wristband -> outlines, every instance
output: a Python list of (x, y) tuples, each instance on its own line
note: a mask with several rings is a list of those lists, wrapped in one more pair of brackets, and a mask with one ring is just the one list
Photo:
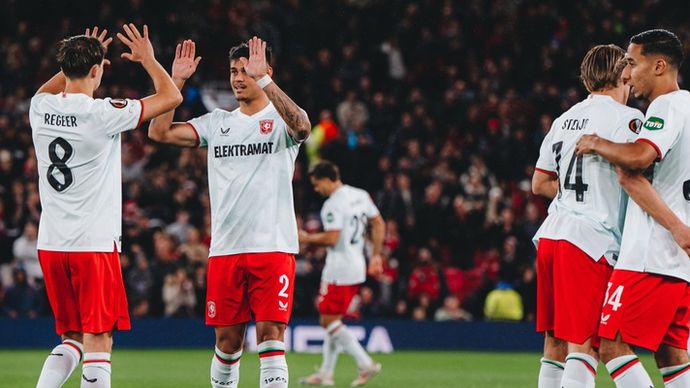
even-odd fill
[(267, 86), (272, 82), (273, 82), (271, 78), (267, 73), (266, 75), (256, 81), (257, 84), (263, 89)]

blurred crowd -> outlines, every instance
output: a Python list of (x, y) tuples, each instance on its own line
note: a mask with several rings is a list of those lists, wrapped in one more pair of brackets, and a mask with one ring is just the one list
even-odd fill
[[(175, 114), (179, 122), (205, 113), (215, 105), (230, 108), (227, 49), (255, 34), (269, 41), (274, 53), (274, 79), (309, 114), (315, 129), (299, 156), (294, 178), (295, 205), (301, 228), (320, 230), (319, 210), (323, 200), (312, 191), (306, 173), (310, 165), (323, 158), (340, 165), (344, 182), (368, 190), (387, 222), (384, 274), (367, 280), (356, 299), (351, 318), (400, 318), (420, 320), (534, 320), (536, 286), (532, 237), (547, 213), (548, 201), (530, 193), (530, 181), (540, 144), (555, 117), (587, 95), (578, 80), (579, 62), (591, 45), (602, 43), (626, 44), (630, 35), (652, 27), (666, 27), (677, 33), (683, 42), (690, 42), (687, 7), (669, 9), (663, 1), (613, 1), (543, 2), (522, 0), (466, 1), (321, 0), (237, 1), (223, 0), (160, 2), (154, 1), (48, 2), (1, 0), (0, 33), (0, 316), (19, 317), (50, 316), (36, 251), (37, 224), (40, 216), (36, 163), (27, 114), (30, 99), (36, 89), (56, 72), (54, 45), (61, 38), (81, 33), (88, 26), (98, 25), (114, 32), (126, 21), (149, 25), (158, 59), (169, 68), (177, 41), (193, 38), (203, 62), (184, 90), (185, 101)], [(210, 227), (205, 149), (178, 149), (148, 141), (145, 127), (123, 135), (123, 248), (121, 263), (133, 317), (203, 317)], [(141, 67), (118, 58), (123, 48), (117, 41), (109, 48), (110, 65), (97, 96), (137, 98), (150, 93), (152, 86)], [(313, 317), (325, 249), (303, 245), (297, 259), (294, 317)]]

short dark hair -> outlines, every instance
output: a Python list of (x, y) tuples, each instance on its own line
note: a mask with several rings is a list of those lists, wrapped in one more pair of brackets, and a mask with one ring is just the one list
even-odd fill
[(617, 87), (619, 81), (623, 70), (627, 64), (624, 60), (625, 52), (622, 48), (612, 44), (608, 45), (598, 45), (590, 49), (585, 56), (581, 64), (580, 71), (580, 77), (584, 85), (589, 92), (603, 91)]
[(56, 58), (59, 65), (66, 77), (71, 78), (82, 78), (87, 76), (93, 65), (101, 64), (105, 58), (106, 49), (97, 38), (84, 35), (80, 35), (61, 40), (58, 44)]
[[(233, 47), (229, 51), (229, 61), (240, 59), (239, 58), (243, 57), (249, 59), (249, 45), (245, 42)], [(267, 42), (266, 53), (266, 60), (269, 66), (271, 65), (272, 57), (272, 50), (269, 44)]]
[(332, 181), (336, 181), (340, 180), (340, 172), (338, 167), (333, 163), (329, 161), (323, 160), (312, 167), (309, 173), (309, 177), (312, 177), (316, 179), (322, 179), (326, 178)]
[(680, 68), (684, 59), (684, 55), (682, 43), (674, 33), (664, 29), (654, 29), (645, 31), (633, 36), (630, 40), (630, 43), (642, 45), (642, 55), (655, 54), (663, 55), (671, 65)]

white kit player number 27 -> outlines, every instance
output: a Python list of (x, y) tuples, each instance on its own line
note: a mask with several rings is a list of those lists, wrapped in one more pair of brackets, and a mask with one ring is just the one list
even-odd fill
[[(70, 160), (73, 155), (73, 147), (65, 139), (58, 137), (49, 144), (49, 156), (51, 163), (47, 171), (47, 178), (49, 183), (56, 191), (61, 192), (68, 188), (73, 182), (73, 175), (71, 170), (67, 167), (66, 162)], [(54, 175), (56, 168), (62, 175), (65, 182), (60, 182)], [(57, 147), (59, 146), (62, 150), (62, 156), (59, 157)]]
[[(588, 184), (585, 184), (583, 180), (583, 156), (577, 156), (574, 152), (570, 160), (563, 185), (563, 189), (575, 191), (576, 195), (576, 202), (584, 202), (584, 194), (588, 189)], [(561, 140), (560, 142), (554, 143), (551, 150), (556, 154), (555, 159), (559, 176), (560, 178), (560, 161), (562, 157), (561, 154), (563, 143)], [(575, 166), (575, 172), (574, 183), (571, 183), (571, 177)], [(562, 194), (560, 188), (560, 183), (558, 197), (560, 198)]]

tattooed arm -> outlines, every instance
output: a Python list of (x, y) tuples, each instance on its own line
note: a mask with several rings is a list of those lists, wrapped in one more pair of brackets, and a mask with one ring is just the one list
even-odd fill
[(257, 81), (264, 91), (269, 99), (274, 105), (276, 109), (288, 126), (288, 132), (295, 141), (302, 142), (307, 139), (311, 131), (311, 124), (305, 111), (300, 108), (295, 102), (268, 77), (270, 69), (266, 59), (266, 42), (254, 36), (248, 43), (249, 49), (249, 58), (243, 65), (247, 74)]

